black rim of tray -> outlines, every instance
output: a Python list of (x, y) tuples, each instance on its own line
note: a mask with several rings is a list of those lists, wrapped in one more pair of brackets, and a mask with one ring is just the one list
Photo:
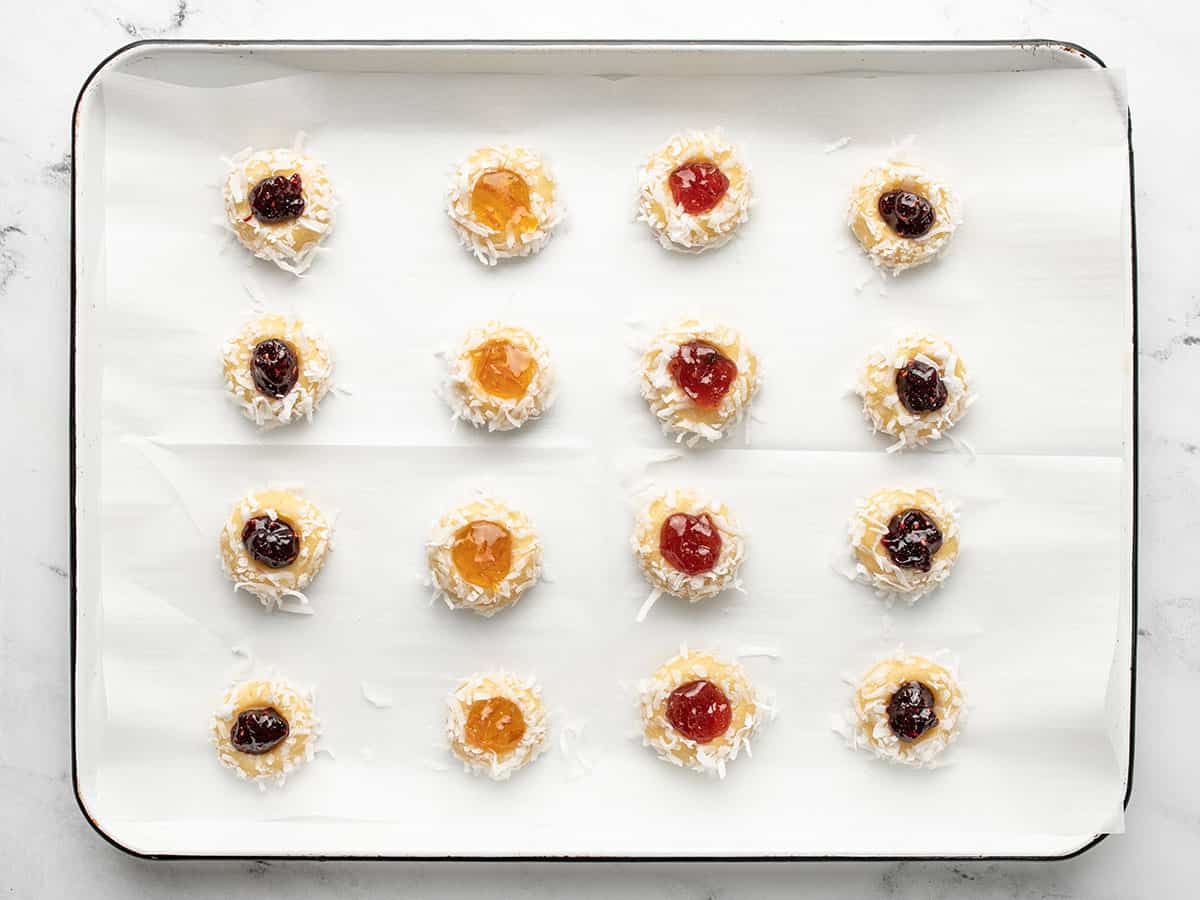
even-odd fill
[[(76, 722), (77, 702), (77, 548), (76, 417), (77, 209), (75, 185), (77, 161), (78, 114), (85, 95), (95, 79), (117, 59), (139, 48), (184, 46), (221, 48), (342, 47), (454, 47), (459, 48), (586, 47), (668, 48), (672, 47), (757, 49), (824, 48), (977, 48), (1040, 49), (1071, 54), (1090, 60), (1100, 68), (1108, 68), (1099, 56), (1077, 43), (1048, 39), (989, 40), (862, 40), (552, 40), (360, 40), (230, 40), (148, 39), (128, 43), (102, 59), (84, 80), (73, 108), (71, 126), (69, 440), (69, 524), (71, 781), (73, 795), (83, 817), (104, 840), (122, 852), (138, 859), (194, 861), (274, 860), (452, 862), (620, 862), (624, 863), (719, 862), (759, 863), (766, 862), (1061, 861), (1083, 855), (1109, 836), (1100, 832), (1078, 848), (1062, 854), (1039, 856), (1005, 855), (847, 855), (689, 856), (513, 855), (503, 856), (353, 855), (296, 854), (278, 855), (234, 854), (158, 854), (139, 852), (110, 836), (88, 810), (79, 789)], [(1139, 453), (1138, 281), (1132, 116), (1127, 112), (1129, 183), (1132, 324), (1131, 565), (1130, 696), (1128, 763), (1123, 807), (1127, 809), (1133, 790), (1137, 681)]]

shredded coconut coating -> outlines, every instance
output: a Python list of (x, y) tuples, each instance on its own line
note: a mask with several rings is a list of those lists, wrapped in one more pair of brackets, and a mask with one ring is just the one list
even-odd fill
[[(712, 442), (719, 440), (740, 421), (761, 383), (759, 360), (736, 329), (714, 321), (688, 318), (666, 328), (652, 340), (641, 361), (640, 386), (642, 395), (665, 432), (692, 448), (702, 439)], [(675, 381), (667, 367), (681, 345), (697, 340), (706, 342), (716, 347), (737, 366), (737, 375), (717, 408), (709, 408), (696, 405)]]
[[(730, 588), (740, 588), (738, 571), (744, 556), (744, 541), (740, 528), (726, 505), (691, 490), (668, 490), (655, 495), (637, 516), (631, 543), (644, 577), (653, 589), (653, 599), (663, 592), (685, 599), (692, 603), (713, 597)], [(660, 553), (660, 533), (664, 520), (678, 512), (697, 516), (707, 513), (712, 520), (721, 538), (722, 544), (714, 568), (692, 577), (673, 567)]]
[[(312, 760), (321, 729), (313, 711), (313, 694), (311, 690), (297, 688), (281, 677), (273, 675), (260, 679), (244, 681), (229, 688), (223, 696), (220, 706), (211, 719), (210, 734), (219, 761), (243, 779), (255, 782), (262, 790), (268, 785), (282, 786), (289, 774), (299, 766)], [(230, 741), (231, 730), (239, 714), (245, 709), (272, 707), (288, 721), (289, 734), (282, 743), (263, 754), (247, 754), (236, 749)]]
[[(959, 553), (959, 526), (957, 510), (932, 489), (909, 489), (893, 488), (879, 491), (860, 501), (849, 525), (849, 543), (855, 579), (873, 587), (877, 595), (890, 606), (897, 600), (910, 605), (941, 585), (949, 575)], [(881, 541), (893, 516), (905, 510), (916, 508), (922, 511), (932, 520), (942, 534), (942, 545), (932, 557), (930, 570), (926, 573), (916, 568), (902, 568), (893, 563)]]
[[(533, 526), (525, 515), (493, 497), (483, 496), (449, 512), (436, 522), (427, 544), (427, 560), (435, 598), (441, 598), (449, 608), (465, 608), (487, 617), (516, 604), (528, 589), (534, 586), (541, 576), (542, 544)], [(511, 533), (511, 567), (506, 576), (490, 590), (465, 580), (460, 574), (453, 561), (453, 549), (456, 533), (463, 527), (475, 521), (491, 521), (503, 526)]]
[[(507, 780), (515, 772), (535, 760), (546, 748), (548, 735), (547, 720), (540, 689), (533, 677), (525, 678), (501, 670), (474, 674), (462, 680), (447, 699), (446, 733), (451, 752), (463, 762), (465, 771), (478, 775), (485, 774), (497, 781)], [(525, 724), (525, 731), (519, 744), (503, 754), (479, 748), (467, 743), (465, 731), (468, 713), (473, 703), (499, 697), (508, 699), (520, 708)]]
[[(744, 750), (747, 756), (751, 755), (750, 742), (768, 710), (750, 684), (740, 664), (721, 660), (712, 653), (681, 648), (680, 654), (667, 661), (650, 678), (639, 682), (640, 708), (643, 725), (643, 744), (653, 748), (661, 760), (698, 772), (725, 777), (727, 763), (735, 759)], [(667, 718), (668, 696), (677, 688), (694, 680), (707, 680), (724, 691), (731, 708), (731, 721), (726, 733), (702, 745), (678, 733)]]
[[(638, 220), (648, 223), (663, 248), (688, 253), (698, 253), (724, 245), (748, 219), (752, 198), (750, 172), (737, 149), (725, 139), (718, 129), (709, 132), (689, 131), (674, 135), (654, 152), (639, 172)], [(715, 164), (729, 181), (727, 192), (711, 211), (694, 215), (687, 212), (674, 201), (669, 184), (670, 174), (684, 164), (701, 161)]]
[[(225, 573), (234, 583), (234, 590), (242, 589), (253, 595), (267, 608), (283, 608), (285, 598), (293, 597), (306, 607), (309, 601), (304, 592), (322, 568), (330, 546), (330, 527), (325, 517), (314, 504), (292, 491), (273, 489), (265, 489), (248, 493), (236, 503), (219, 537), (220, 556)], [(246, 521), (260, 515), (286, 519), (299, 532), (301, 547), (298, 558), (285, 568), (273, 569), (254, 559), (242, 543), (241, 535)]]
[[(300, 319), (268, 314), (246, 324), (241, 333), (227, 341), (222, 348), (224, 376), (229, 395), (245, 416), (261, 428), (267, 430), (301, 420), (311, 420), (330, 387), (333, 369), (331, 354), (323, 338)], [(269, 339), (282, 340), (294, 350), (300, 363), (297, 383), (282, 399), (264, 394), (255, 386), (251, 367), (251, 358), (256, 344)]]
[[(960, 199), (942, 182), (915, 165), (900, 159), (893, 159), (880, 166), (868, 170), (852, 191), (849, 203), (848, 225), (874, 264), (895, 276), (903, 270), (930, 262), (944, 250), (957, 226), (962, 223), (962, 211)], [(917, 238), (903, 237), (895, 233), (879, 214), (878, 201), (882, 195), (894, 190), (909, 191), (923, 196), (933, 207), (935, 219), (930, 231)]]
[[(541, 157), (529, 149), (517, 146), (500, 145), (482, 147), (471, 153), (452, 173), (447, 193), (447, 212), (461, 243), (483, 264), (494, 267), (500, 259), (528, 256), (539, 252), (549, 241), (553, 231), (563, 218), (564, 212), (556, 180)], [(476, 181), (482, 173), (495, 169), (508, 170), (522, 177), (530, 189), (530, 212), (538, 224), (531, 231), (521, 231), (510, 223), (502, 232), (476, 220), (471, 207), (471, 195)]]
[[(888, 447), (889, 452), (920, 445), (939, 439), (958, 422), (975, 400), (975, 395), (970, 391), (965, 366), (952, 345), (944, 338), (931, 335), (909, 335), (902, 338), (889, 351), (875, 351), (868, 358), (855, 390), (863, 402), (863, 411), (874, 432), (881, 431), (896, 438), (896, 442)], [(936, 368), (947, 390), (947, 400), (940, 409), (923, 413), (912, 413), (905, 408), (897, 394), (896, 374), (911, 360), (917, 360)]]
[[(478, 428), (485, 427), (490, 431), (506, 431), (516, 429), (546, 413), (554, 402), (554, 373), (550, 356), (543, 343), (535, 334), (523, 328), (491, 320), (481, 328), (473, 329), (466, 335), (457, 351), (448, 360), (448, 377), (445, 396), (455, 419), (466, 421)], [(517, 399), (497, 397), (487, 392), (474, 377), (472, 351), (491, 340), (504, 340), (526, 351), (532, 357), (536, 370), (523, 396)]]
[[(866, 672), (858, 685), (844, 722), (837, 723), (836, 730), (844, 736), (851, 748), (867, 750), (882, 759), (908, 766), (934, 768), (942, 764), (939, 757), (956, 738), (967, 714), (966, 703), (947, 651), (939, 651), (932, 659), (917, 655), (906, 655), (899, 649), (894, 655), (877, 663)], [(925, 684), (933, 694), (938, 724), (913, 742), (902, 742), (893, 732), (888, 721), (887, 705), (900, 686), (909, 680)]]
[[(224, 202), (228, 224), (243, 245), (259, 258), (271, 261), (284, 270), (300, 276), (310, 267), (319, 246), (332, 231), (337, 202), (323, 165), (307, 154), (289, 149), (255, 150), (246, 147), (231, 159), (231, 167), (224, 186)], [(250, 191), (262, 180), (277, 176), (289, 177), (300, 173), (305, 207), (303, 215), (297, 219), (274, 222), (261, 222), (253, 214), (249, 200)]]

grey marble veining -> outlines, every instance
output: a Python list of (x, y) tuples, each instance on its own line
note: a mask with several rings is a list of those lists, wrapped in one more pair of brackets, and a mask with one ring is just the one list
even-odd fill
[[(0, 385), (6, 416), (0, 431), (0, 794), (0, 892), (12, 897), (181, 898), (288, 895), (300, 898), (397, 896), (630, 897), (843, 897), (1120, 898), (1193, 896), (1200, 869), (1200, 779), (1195, 776), (1200, 727), (1191, 711), (1200, 692), (1200, 584), (1190, 565), (1200, 533), (1200, 275), (1194, 195), (1187, 181), (1200, 141), (1200, 119), (1190, 112), (1198, 86), (1193, 44), (1200, 32), (1200, 12), (1182, 1), (1132, 5), (1115, 0), (911, 5), (875, 0), (851, 4), (739, 3), (648, 4), (619, 0), (603, 4), (528, 2), (516, 13), (474, 1), (419, 9), (406, 4), (198, 0), (16, 0), (0, 5), (0, 81), (6, 93), (0, 108)], [(1126, 834), (1111, 838), (1083, 857), (1063, 863), (707, 865), (154, 864), (127, 858), (105, 844), (85, 823), (75, 806), (69, 779), (67, 548), (67, 380), (70, 109), (83, 78), (101, 58), (130, 39), (158, 37), (629, 37), (924, 38), (1053, 37), (1079, 42), (1127, 72), (1135, 129), (1140, 278), (1141, 448), (1141, 539), (1137, 769)]]
[[(174, 9), (164, 16), (160, 10), (150, 10), (151, 4), (138, 4), (147, 11), (144, 17), (133, 18), (115, 17), (115, 21), (134, 39), (142, 39), (168, 36), (183, 29), (193, 11), (186, 0), (177, 0)], [(148, 21), (152, 15), (156, 22), (161, 18), (165, 19), (165, 24), (152, 24)], [(157, 7), (166, 4), (152, 4)]]

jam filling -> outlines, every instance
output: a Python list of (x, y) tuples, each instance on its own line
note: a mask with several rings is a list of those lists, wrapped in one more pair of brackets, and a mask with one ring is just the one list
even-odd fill
[(495, 588), (509, 573), (512, 561), (512, 536), (508, 529), (498, 523), (480, 520), (469, 523), (456, 532), (452, 549), (452, 557), (455, 567), (462, 578), (473, 585), (489, 590)]
[(288, 720), (272, 707), (260, 707), (243, 710), (239, 713), (230, 731), (230, 740), (235, 749), (243, 753), (255, 755), (265, 754), (283, 742), (289, 736), (290, 728)]
[(881, 217), (897, 235), (907, 238), (916, 238), (928, 234), (936, 219), (933, 207), (925, 197), (909, 191), (895, 190), (882, 194), (878, 201), (878, 210)]
[(476, 701), (469, 707), (464, 732), (466, 743), (480, 750), (503, 754), (511, 751), (519, 745), (526, 731), (526, 725), (522, 711), (516, 703), (504, 697), (495, 697)]
[(537, 363), (526, 349), (506, 340), (498, 339), (487, 341), (470, 352), (475, 381), (490, 395), (504, 400), (517, 400), (523, 397), (537, 371)]
[(677, 512), (665, 518), (661, 528), (659, 546), (661, 555), (674, 568), (690, 576), (698, 575), (709, 571), (715, 566), (722, 547), (722, 539), (711, 517), (706, 513), (698, 516)]
[(704, 341), (696, 340), (681, 345), (668, 364), (668, 371), (681, 390), (698, 406), (710, 408), (718, 407), (738, 374), (737, 365), (713, 345)]
[(887, 531), (880, 540), (894, 564), (900, 567), (917, 569), (923, 572), (930, 571), (933, 557), (942, 546), (943, 535), (932, 519), (922, 510), (913, 508), (905, 510), (893, 516), (889, 522)]
[(732, 708), (726, 695), (718, 686), (707, 680), (696, 680), (684, 684), (672, 691), (667, 700), (667, 718), (673, 728), (685, 737), (698, 743), (708, 743), (724, 734), (731, 724)]
[(515, 172), (505, 169), (487, 169), (478, 176), (471, 191), (470, 204), (473, 217), (477, 222), (494, 231), (503, 232), (511, 227), (521, 233), (527, 233), (537, 228), (538, 221), (531, 211), (531, 190), (525, 179)]
[(686, 213), (693, 215), (706, 213), (714, 209), (725, 195), (729, 187), (729, 179), (712, 161), (694, 160), (686, 163), (673, 170), (669, 177), (669, 185), (673, 199)]
[(925, 684), (915, 681), (909, 681), (900, 685), (888, 703), (887, 710), (889, 726), (895, 735), (903, 742), (914, 742), (939, 723), (934, 708), (935, 704), (933, 692)]
[(305, 200), (303, 195), (301, 176), (297, 173), (287, 177), (281, 175), (264, 179), (254, 186), (249, 195), (249, 200), (253, 216), (264, 222), (275, 222), (300, 218), (305, 209)]
[(914, 413), (932, 412), (942, 408), (948, 399), (947, 389), (936, 367), (917, 360), (911, 360), (896, 373), (896, 387), (899, 398), (906, 409)]
[(245, 548), (254, 559), (271, 568), (283, 568), (294, 562), (300, 554), (301, 543), (299, 535), (290, 522), (281, 518), (273, 518), (265, 514), (253, 517), (247, 520), (242, 530), (241, 539)]
[(286, 396), (297, 383), (299, 372), (299, 360), (295, 351), (287, 342), (272, 338), (262, 341), (254, 346), (251, 356), (250, 367), (253, 380), (256, 387), (260, 392), (268, 396), (279, 398)]

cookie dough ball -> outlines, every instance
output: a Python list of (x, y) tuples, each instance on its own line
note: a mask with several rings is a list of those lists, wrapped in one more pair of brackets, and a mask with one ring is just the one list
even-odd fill
[(749, 170), (736, 149), (717, 131), (706, 132), (690, 131), (674, 136), (654, 152), (639, 173), (638, 219), (647, 223), (664, 248), (689, 253), (698, 253), (724, 245), (748, 219), (752, 196)]
[(900, 600), (910, 605), (943, 583), (950, 573), (959, 552), (958, 513), (932, 489), (913, 490), (893, 488), (879, 491), (860, 502), (849, 527), (850, 546), (857, 579), (874, 587), (877, 593), (889, 603)]
[(542, 543), (527, 517), (495, 498), (484, 496), (451, 511), (442, 517), (435, 525), (427, 546), (427, 560), (436, 598), (440, 596), (450, 608), (464, 608), (489, 617), (517, 603), (528, 589), (535, 585), (541, 574)]
[(315, 505), (292, 491), (273, 489), (248, 492), (234, 507), (220, 535), (219, 546), (223, 568), (236, 589), (243, 589), (255, 596), (266, 608), (283, 607), (285, 598), (294, 597), (304, 606), (309, 602), (304, 592), (323, 566), (330, 544), (330, 528), (324, 516)]
[(224, 202), (228, 223), (242, 244), (259, 258), (271, 261), (281, 268), (298, 275), (309, 269), (319, 246), (332, 232), (336, 200), (323, 165), (306, 154), (289, 149), (255, 150), (247, 148), (233, 157), (224, 188)]
[(535, 254), (546, 245), (563, 215), (557, 183), (542, 159), (527, 148), (503, 145), (483, 147), (470, 154), (453, 172), (447, 195), (447, 212), (463, 246), (470, 250), (480, 262), (492, 267), (498, 260)]
[(311, 691), (300, 689), (277, 677), (245, 681), (230, 688), (225, 694), (211, 724), (212, 737), (219, 761), (231, 769), (241, 778), (256, 782), (263, 789), (268, 783), (280, 786), (295, 768), (312, 759), (320, 729), (313, 711), (313, 697)]
[(525, 329), (493, 321), (468, 333), (457, 351), (449, 360), (449, 372), (446, 396), (455, 417), (492, 431), (506, 431), (522, 427), (527, 421), (540, 417), (553, 404), (553, 372), (549, 355), (539, 338)]
[(474, 674), (462, 680), (447, 700), (446, 733), (452, 753), (462, 761), (467, 772), (485, 774), (497, 781), (506, 780), (515, 772), (535, 760), (544, 750), (547, 742), (547, 721), (540, 690), (533, 678), (521, 678), (503, 671)]
[(854, 693), (848, 737), (852, 748), (868, 750), (884, 760), (916, 767), (933, 767), (939, 764), (938, 758), (955, 738), (966, 717), (965, 701), (952, 670), (928, 657), (898, 653), (879, 662), (866, 672)]
[(685, 319), (661, 331), (651, 343), (641, 359), (640, 392), (666, 433), (693, 446), (702, 439), (712, 442), (719, 440), (741, 419), (760, 384), (759, 361), (739, 332), (726, 325), (707, 320)]
[(663, 591), (694, 603), (714, 596), (731, 587), (741, 587), (737, 576), (744, 554), (744, 543), (739, 526), (726, 505), (690, 490), (664, 491), (653, 497), (637, 517), (631, 544), (644, 576), (654, 591), (638, 615), (638, 620), (642, 621), (657, 598)]
[(639, 686), (644, 745), (652, 747), (662, 760), (694, 771), (725, 776), (726, 764), (744, 750), (749, 754), (750, 742), (765, 714), (765, 709), (739, 664), (723, 661), (711, 653), (683, 649), (679, 655), (669, 660)]
[(896, 438), (896, 442), (888, 448), (889, 452), (939, 439), (958, 422), (975, 399), (969, 388), (966, 369), (956, 350), (945, 338), (929, 335), (910, 335), (899, 340), (891, 350), (874, 352), (868, 359), (856, 387), (856, 392), (863, 401), (863, 411), (875, 432), (881, 431)]
[(241, 333), (227, 341), (223, 348), (224, 379), (230, 396), (246, 417), (265, 430), (305, 419), (310, 421), (330, 387), (333, 365), (328, 347), (321, 336), (299, 319), (268, 314), (246, 324)]
[(875, 264), (894, 275), (902, 271), (931, 261), (946, 247), (955, 229), (962, 221), (961, 204), (957, 196), (942, 182), (915, 165), (901, 161), (891, 161), (867, 171), (851, 193), (847, 224)]

